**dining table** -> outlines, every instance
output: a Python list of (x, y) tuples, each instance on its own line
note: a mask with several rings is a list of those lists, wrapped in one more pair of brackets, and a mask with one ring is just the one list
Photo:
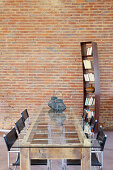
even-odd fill
[(90, 170), (91, 168), (91, 149), (93, 148), (97, 148), (100, 146), (96, 144), (92, 144), (91, 139), (86, 137), (85, 133), (84, 133), (82, 125), (83, 123), (82, 116), (80, 114), (76, 114), (76, 109), (71, 107), (68, 107), (62, 112), (59, 111), (57, 112), (45, 105), (42, 108), (36, 112), (33, 117), (31, 123), (24, 136), (20, 141), (21, 142), (16, 142), (13, 147), (14, 148), (19, 148), (20, 150), (20, 170), (29, 170), (31, 169), (30, 160), (33, 159), (37, 159), (41, 160), (45, 159), (50, 160), (58, 159), (62, 160), (75, 159), (73, 160), (80, 159), (81, 161), (81, 170)]

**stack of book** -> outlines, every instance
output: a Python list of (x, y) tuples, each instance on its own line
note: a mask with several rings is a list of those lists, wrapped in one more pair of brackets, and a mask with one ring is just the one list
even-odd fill
[(87, 49), (87, 55), (92, 55), (92, 47), (91, 47)]
[(95, 98), (91, 97), (92, 98), (86, 98), (85, 101), (85, 106), (90, 106), (95, 105)]
[(91, 69), (91, 61), (89, 60), (83, 60), (85, 70), (86, 69)]
[(95, 81), (94, 74), (92, 73), (87, 73), (89, 74), (84, 74), (84, 77), (85, 81)]

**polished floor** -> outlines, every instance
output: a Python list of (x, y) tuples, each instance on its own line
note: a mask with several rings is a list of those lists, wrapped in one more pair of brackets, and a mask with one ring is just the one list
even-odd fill
[[(113, 170), (113, 132), (105, 132), (107, 135), (107, 139), (104, 152), (104, 166), (103, 170)], [(8, 170), (7, 163), (7, 149), (5, 144), (4, 141), (3, 137), (3, 133), (0, 133), (0, 170)], [(60, 160), (54, 160), (52, 164), (52, 170), (60, 170), (62, 169), (61, 162)], [(31, 170), (47, 170), (47, 166), (32, 166)], [(67, 170), (80, 170), (80, 167), (78, 166), (74, 167), (76, 166), (69, 166), (68, 165)], [(14, 160), (14, 156), (13, 155), (12, 160)], [(19, 167), (16, 169), (19, 170)], [(93, 170), (93, 166), (92, 169)]]

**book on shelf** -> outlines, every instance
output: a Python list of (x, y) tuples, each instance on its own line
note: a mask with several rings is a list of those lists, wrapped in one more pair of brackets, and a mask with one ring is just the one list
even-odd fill
[(91, 97), (90, 99), (89, 97), (89, 101), (88, 105), (91, 106), (93, 103), (93, 97)]
[(85, 70), (86, 69), (91, 69), (91, 61), (89, 60), (83, 60)]
[(92, 47), (91, 47), (87, 49), (87, 55), (92, 55)]
[(84, 77), (85, 81), (89, 81), (89, 75), (88, 74), (84, 74)]
[(92, 73), (87, 73), (89, 74), (84, 74), (84, 77), (85, 81), (95, 81), (94, 74)]
[(95, 105), (95, 98), (93, 98), (92, 106), (93, 105)]
[(89, 98), (86, 98), (85, 101), (85, 106), (87, 106), (89, 102)]
[(91, 97), (90, 98), (86, 98), (85, 101), (85, 106), (90, 106), (95, 105), (95, 98)]
[(89, 73), (89, 77), (90, 81), (95, 81), (94, 74), (93, 73)]

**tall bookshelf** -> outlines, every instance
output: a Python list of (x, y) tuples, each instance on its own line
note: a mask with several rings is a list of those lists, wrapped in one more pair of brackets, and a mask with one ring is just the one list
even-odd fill
[(83, 66), (83, 92), (84, 96), (83, 101), (83, 110), (87, 112), (88, 112), (88, 119), (90, 119), (92, 115), (94, 116), (97, 121), (96, 131), (97, 131), (99, 123), (99, 119), (100, 103), (100, 84), (99, 71), (98, 58), (98, 54), (97, 43), (95, 42), (82, 42), (80, 43), (81, 47), (82, 64)]

